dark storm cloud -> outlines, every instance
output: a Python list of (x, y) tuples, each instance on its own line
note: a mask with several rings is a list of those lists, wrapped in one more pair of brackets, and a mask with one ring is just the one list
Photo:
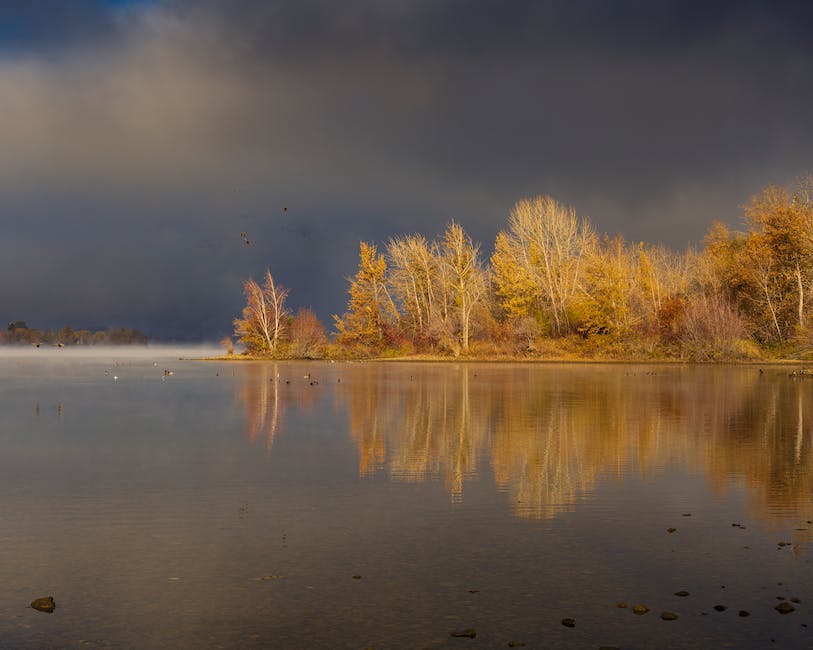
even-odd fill
[[(809, 3), (717, 2), (490, 2), (386, 0), (348, 3), (223, 0), (112, 3), (84, 1), (73, 3), (0, 3), (0, 185), (3, 228), (1, 277), (27, 277), (24, 290), (17, 281), (0, 280), (0, 300), (10, 319), (130, 323), (167, 335), (226, 333), (240, 305), (240, 280), (270, 265), (278, 280), (291, 287), (294, 304), (313, 304), (323, 318), (343, 308), (347, 275), (353, 274), (359, 239), (383, 242), (390, 236), (415, 230), (434, 236), (452, 216), (488, 247), (514, 201), (527, 194), (550, 193), (591, 217), (599, 229), (680, 246), (699, 241), (712, 218), (736, 219), (741, 204), (763, 184), (787, 181), (809, 168), (813, 141), (808, 114), (811, 101), (813, 9)], [(245, 231), (253, 241), (248, 247), (238, 235)]]

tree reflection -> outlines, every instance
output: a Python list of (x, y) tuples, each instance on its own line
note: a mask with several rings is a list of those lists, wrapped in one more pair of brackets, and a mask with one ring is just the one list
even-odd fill
[[(749, 505), (754, 517), (779, 523), (813, 518), (813, 459), (810, 417), (813, 412), (813, 377), (792, 377), (778, 368), (761, 373), (756, 368), (604, 365), (398, 364), (343, 364), (340, 381), (330, 380), (340, 409), (347, 410), (350, 434), (359, 452), (359, 475), (382, 473), (394, 481), (417, 482), (442, 479), (453, 502), (463, 500), (466, 482), (491, 472), (498, 489), (506, 493), (509, 506), (517, 516), (544, 519), (574, 507), (602, 481), (620, 480), (632, 473), (644, 478), (676, 466), (707, 478), (712, 490), (723, 491), (734, 482), (749, 489)], [(287, 404), (296, 399), (305, 407), (313, 391), (290, 391), (278, 378), (278, 364), (259, 364), (246, 369), (240, 395), (244, 406), (249, 440), (262, 437), (271, 448)]]
[(279, 429), (283, 423), (285, 413), (292, 404), (303, 410), (312, 409), (316, 398), (316, 391), (312, 390), (309, 382), (290, 372), (290, 367), (280, 363), (273, 363), (251, 363), (242, 367), (237, 393), (238, 401), (242, 404), (245, 417), (245, 434), (248, 441), (253, 443), (261, 439), (268, 450), (272, 448)]

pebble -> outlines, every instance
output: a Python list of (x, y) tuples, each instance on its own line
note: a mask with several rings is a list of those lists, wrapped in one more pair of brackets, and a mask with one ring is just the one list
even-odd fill
[(727, 606), (718, 604), (714, 606), (714, 609), (719, 612), (725, 611), (727, 608)]
[(670, 533), (676, 532), (677, 529), (673, 527), (671, 527), (667, 529), (667, 532)]
[(682, 590), (674, 593), (675, 596), (684, 597), (686, 597), (690, 595), (690, 593), (688, 591)]
[(563, 626), (571, 628), (575, 627), (576, 624), (575, 619), (571, 618), (563, 618), (561, 622)]
[(471, 628), (467, 628), (460, 630), (450, 632), (450, 636), (458, 638), (476, 638), (476, 631)]
[(781, 614), (787, 614), (796, 610), (790, 603), (786, 602), (781, 602), (783, 603), (778, 604), (774, 609)]
[(30, 607), (34, 608), (36, 610), (47, 613), (52, 613), (55, 608), (55, 602), (53, 597), (49, 596), (36, 599), (30, 603)]
[(746, 617), (750, 616), (750, 613), (748, 611), (744, 610), (740, 610), (738, 614), (741, 617)]
[(362, 576), (360, 575), (353, 575), (351, 579), (358, 580), (362, 579)]
[(515, 647), (525, 647), (527, 643), (520, 641), (512, 641), (508, 643), (508, 647), (514, 648)]
[(798, 604), (802, 601), (797, 597), (794, 596), (794, 597), (789, 598), (790, 602)]
[(627, 608), (628, 606), (629, 605), (625, 602), (622, 601), (617, 603), (617, 607), (620, 608)]
[(635, 605), (632, 609), (635, 614), (639, 615), (643, 615), (650, 611), (649, 608), (643, 605)]
[(679, 616), (675, 613), (667, 611), (663, 611), (661, 615), (661, 619), (666, 621), (670, 621), (677, 620)]

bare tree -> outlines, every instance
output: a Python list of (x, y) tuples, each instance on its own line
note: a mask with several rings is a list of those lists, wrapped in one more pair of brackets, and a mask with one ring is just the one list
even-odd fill
[(272, 326), (272, 331), (270, 345), (270, 352), (275, 353), (280, 340), (285, 337), (286, 321), (290, 313), (285, 304), (290, 290), (280, 285), (276, 284), (269, 270), (266, 270), (263, 292), (270, 311), (270, 318)]
[(318, 358), (322, 356), (328, 343), (328, 337), (324, 326), (319, 320), (311, 308), (299, 308), (295, 318), (291, 321), (290, 328), (291, 355), (297, 358)]
[(439, 261), (434, 248), (422, 235), (409, 235), (391, 239), (387, 246), (390, 268), (388, 278), (394, 294), (399, 302), (408, 322), (407, 326), (415, 337), (421, 338), (425, 337), (436, 306), (435, 296), (439, 279)]
[(480, 246), (472, 242), (459, 224), (452, 222), (447, 228), (444, 236), (442, 265), (450, 296), (459, 321), (460, 341), (463, 352), (468, 352), (471, 327), (471, 319), (472, 311), (486, 293), (485, 273), (480, 260)]
[(262, 287), (251, 278), (244, 282), (244, 290), (247, 305), (243, 308), (242, 317), (234, 320), (235, 334), (250, 352), (276, 352), (277, 346), (284, 334), (286, 317), (290, 314), (285, 305), (289, 290), (275, 283), (268, 269), (265, 275), (265, 281)]
[[(572, 301), (579, 295), (584, 260), (596, 244), (596, 237), (588, 221), (577, 217), (574, 209), (562, 205), (549, 196), (520, 200), (510, 212), (508, 233), (502, 233), (501, 247), (511, 255), (535, 289), (536, 298), (550, 318), (553, 335), (564, 335), (572, 330), (569, 311)], [(503, 293), (508, 283), (498, 276), (495, 281)]]

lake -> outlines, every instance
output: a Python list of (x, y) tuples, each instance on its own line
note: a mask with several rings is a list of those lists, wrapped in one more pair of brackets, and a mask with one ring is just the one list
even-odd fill
[[(790, 377), (788, 368), (609, 364), (229, 362), (180, 361), (178, 350), (98, 350), (89, 354), (69, 349), (0, 351), (0, 647), (461, 648), (600, 648), (813, 647), (813, 449), (813, 377)], [(57, 608), (50, 615), (28, 607), (32, 599), (53, 595)], [(785, 615), (775, 609), (781, 602), (795, 609)], [(634, 604), (650, 610), (637, 616)]]

